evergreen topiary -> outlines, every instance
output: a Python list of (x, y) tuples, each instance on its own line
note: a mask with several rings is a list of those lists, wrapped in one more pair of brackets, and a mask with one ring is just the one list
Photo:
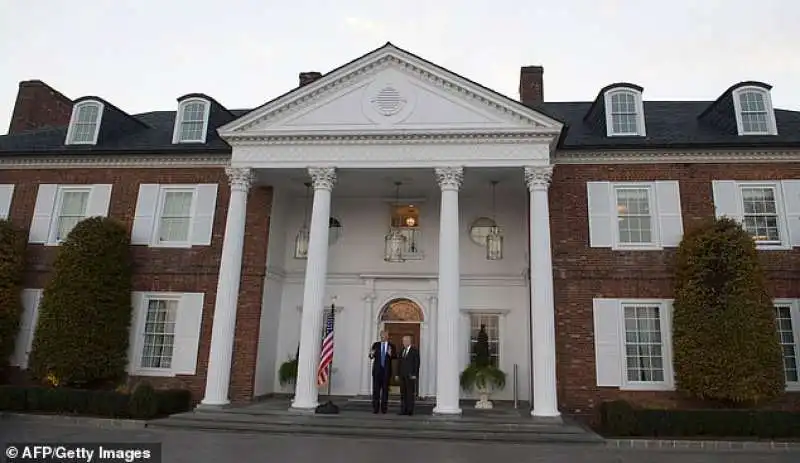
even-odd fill
[(142, 382), (137, 385), (130, 397), (129, 408), (129, 412), (132, 418), (137, 419), (149, 419), (155, 417), (158, 413), (158, 398), (155, 390), (152, 385), (146, 382)]
[(493, 364), (491, 360), (489, 345), (489, 339), (484, 325), (481, 325), (473, 351), (475, 355), (471, 363), (460, 375), (459, 380), (461, 388), (465, 390), (480, 389), (501, 389), (505, 387), (506, 379), (506, 374)]
[(778, 337), (773, 303), (766, 289), (765, 278), (753, 239), (736, 221), (726, 218), (714, 220), (686, 234), (677, 252), (674, 311), (673, 322), (674, 366), (678, 389), (698, 398), (731, 403), (753, 403), (776, 397), (785, 390), (782, 352)]
[(39, 317), (30, 359), (31, 370), (37, 378), (47, 379), (54, 385), (85, 387), (105, 386), (122, 378), (125, 374), (131, 316), (132, 266), (128, 234), (125, 226), (111, 219), (96, 217), (80, 221), (61, 245), (53, 267), (54, 275), (45, 288), (39, 309)]
[(20, 328), (20, 320), (23, 310), (21, 298), (26, 246), (26, 236), (24, 232), (18, 229), (8, 220), (0, 220), (0, 369), (7, 367), (8, 361), (14, 351), (16, 339)]

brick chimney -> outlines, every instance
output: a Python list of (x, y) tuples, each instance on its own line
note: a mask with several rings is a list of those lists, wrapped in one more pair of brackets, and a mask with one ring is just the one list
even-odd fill
[(20, 81), (18, 93), (14, 108), (8, 133), (12, 134), (30, 130), (68, 125), (71, 116), (73, 101), (40, 80)]
[(320, 72), (311, 72), (303, 72), (299, 74), (299, 86), (301, 87), (309, 84), (317, 80), (323, 76)]
[(520, 100), (523, 104), (530, 105), (537, 105), (543, 102), (543, 66), (525, 66), (521, 68), (519, 90)]

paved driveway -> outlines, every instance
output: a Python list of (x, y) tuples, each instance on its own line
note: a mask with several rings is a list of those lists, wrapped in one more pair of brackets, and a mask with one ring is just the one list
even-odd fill
[(586, 462), (597, 463), (665, 463), (669, 462), (692, 463), (787, 463), (800, 461), (800, 451), (775, 451), (759, 453), (748, 453), (741, 451), (694, 451), (613, 450), (602, 447), (588, 447), (572, 445), (520, 445), (452, 443), (404, 440), (396, 441), (255, 434), (173, 430), (128, 429), (104, 429), (72, 425), (59, 425), (17, 421), (12, 419), (0, 419), (0, 443), (30, 441), (49, 443), (57, 441), (76, 442), (163, 442), (163, 463), (222, 463), (226, 462), (291, 463), (477, 463), (496, 462), (500, 463), (535, 462), (572, 463)]

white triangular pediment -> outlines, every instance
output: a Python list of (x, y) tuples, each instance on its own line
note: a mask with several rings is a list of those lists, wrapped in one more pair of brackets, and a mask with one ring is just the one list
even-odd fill
[(525, 131), (557, 134), (561, 129), (561, 123), (433, 64), (388, 44), (324, 76), (318, 80), (272, 101), (221, 128), (219, 132), (223, 138), (256, 135), (325, 134), (362, 134), (396, 132), (401, 133), (451, 131), (478, 131), (482, 132)]

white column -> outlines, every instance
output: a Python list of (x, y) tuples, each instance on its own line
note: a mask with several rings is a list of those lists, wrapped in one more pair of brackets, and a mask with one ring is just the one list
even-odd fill
[(305, 273), (299, 354), (298, 359), (298, 371), (294, 398), (291, 408), (303, 410), (313, 410), (318, 404), (317, 371), (321, 345), (322, 316), (326, 283), (331, 192), (336, 180), (335, 168), (308, 168), (309, 174), (312, 178), (314, 191), (312, 214), (309, 233), (309, 246)]
[(371, 390), (371, 362), (366, 354), (369, 350), (372, 342), (374, 341), (373, 336), (373, 331), (375, 323), (375, 319), (373, 314), (374, 308), (374, 303), (376, 299), (376, 294), (370, 291), (362, 297), (364, 306), (361, 349), (359, 351), (361, 356), (359, 360), (361, 367), (361, 380), (360, 393), (363, 395), (369, 395)]
[(459, 167), (447, 167), (434, 169), (441, 192), (441, 201), (439, 247), (439, 267), (437, 321), (437, 381), (435, 414), (451, 415), (460, 414), (459, 399), (460, 394), (458, 353), (459, 341), (459, 294), (460, 290), (459, 237), (460, 233), (458, 193), (463, 180), (463, 169)]
[(226, 168), (226, 173), (229, 178), (231, 188), (221, 257), (213, 318), (212, 333), (206, 380), (205, 397), (200, 404), (208, 406), (221, 406), (229, 403), (228, 395), (230, 382), (233, 349), (235, 333), (237, 306), (240, 284), (246, 217), (247, 196), (253, 179), (252, 170), (244, 168)]
[(530, 415), (537, 417), (559, 417), (557, 397), (555, 332), (555, 323), (550, 223), (548, 196), (548, 189), (552, 174), (553, 166), (525, 167), (525, 180), (530, 193), (530, 234), (531, 300), (533, 373), (533, 408)]

